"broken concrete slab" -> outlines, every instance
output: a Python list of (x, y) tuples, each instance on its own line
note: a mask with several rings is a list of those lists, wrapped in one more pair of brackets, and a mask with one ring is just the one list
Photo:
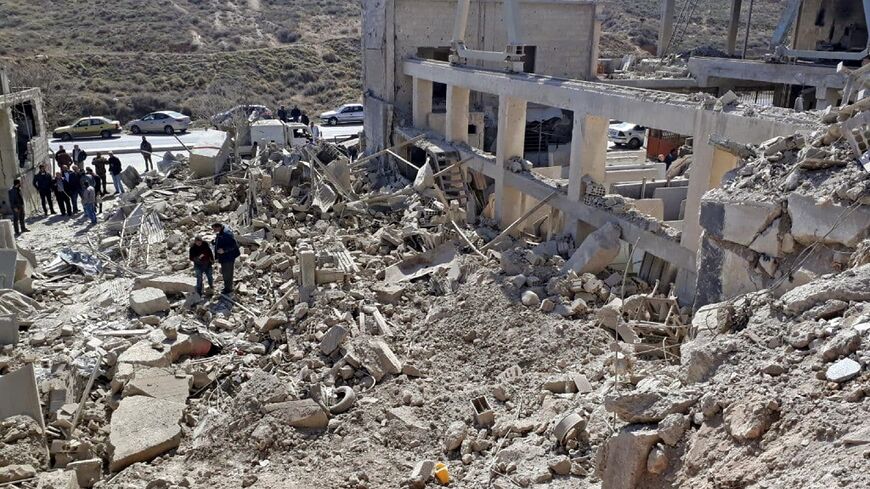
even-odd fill
[(16, 315), (12, 314), (4, 314), (0, 316), (0, 345), (16, 345), (19, 340), (19, 326)]
[(458, 280), (461, 272), (456, 257), (456, 250), (454, 246), (448, 243), (428, 251), (404, 260), (385, 269), (384, 274), (385, 283), (392, 284), (408, 281), (428, 275), (442, 269), (446, 269), (448, 279)]
[(124, 388), (124, 397), (140, 395), (181, 403), (185, 403), (189, 395), (190, 378), (186, 376), (178, 376), (165, 368), (138, 368)]
[(598, 273), (604, 270), (618, 255), (621, 247), (619, 239), (621, 235), (621, 228), (616, 223), (606, 223), (588, 236), (561, 269), (562, 274), (572, 270), (578, 273)]
[(320, 343), (320, 350), (326, 355), (330, 355), (336, 350), (337, 350), (348, 334), (347, 329), (340, 325), (335, 325), (326, 332)]
[(171, 306), (165, 293), (159, 289), (151, 287), (135, 290), (130, 293), (129, 300), (130, 307), (140, 316), (146, 316), (169, 310)]
[(110, 470), (116, 472), (136, 462), (148, 461), (161, 454), (178, 447), (182, 434), (180, 424), (185, 404), (144, 396), (132, 396), (122, 399), (117, 409), (111, 415), (109, 443), (111, 448)]
[(327, 413), (317, 402), (312, 399), (297, 400), (268, 404), (263, 408), (266, 412), (287, 422), (289, 426), (297, 428), (314, 429), (326, 429), (329, 420)]
[(139, 277), (135, 279), (134, 286), (135, 289), (149, 288), (155, 288), (161, 290), (166, 294), (170, 295), (174, 295), (192, 293), (196, 291), (196, 281), (195, 277), (188, 275), (177, 274), (175, 275), (170, 275), (147, 277)]
[(870, 210), (864, 206), (852, 209), (846, 206), (839, 206), (828, 200), (820, 202), (813, 197), (801, 195), (797, 193), (791, 193), (788, 197), (788, 212), (792, 222), (791, 233), (795, 241), (804, 245), (809, 245), (820, 240), (822, 244), (839, 244), (853, 248), (870, 234)]
[(782, 295), (780, 300), (786, 313), (790, 315), (796, 315), (801, 314), (811, 309), (815, 306), (830, 300), (857, 301), (861, 302), (870, 301), (870, 263), (839, 274), (796, 287)]
[(424, 431), (429, 430), (429, 425), (418, 418), (415, 409), (407, 406), (402, 406), (386, 410), (386, 418), (396, 420), (409, 429)]
[(401, 300), (401, 298), (404, 293), (404, 287), (393, 284), (383, 284), (371, 288), (375, 295), (375, 297), (381, 304), (398, 304)]
[(102, 477), (102, 459), (98, 458), (91, 458), (93, 459), (81, 460), (72, 462), (67, 465), (67, 468), (75, 471), (78, 486), (85, 488), (93, 487)]
[(599, 475), (602, 481), (602, 486), (611, 489), (635, 489), (638, 485), (646, 470), (649, 453), (660, 439), (655, 429), (645, 426), (630, 425), (624, 428), (616, 435), (608, 439), (599, 450), (604, 450), (598, 469)]
[(607, 411), (615, 414), (621, 419), (629, 423), (650, 423), (662, 421), (667, 415), (675, 413), (685, 414), (691, 406), (697, 402), (699, 396), (695, 394), (688, 394), (680, 391), (674, 392), (663, 392), (651, 391), (649, 392), (633, 392), (622, 395), (607, 395), (604, 399), (604, 406)]
[(37, 471), (33, 466), (24, 464), (26, 465), (9, 465), (4, 467), (0, 467), (0, 484), (3, 484), (32, 478), (37, 475)]
[(41, 428), (45, 427), (40, 400), (40, 394), (37, 386), (33, 364), (27, 364), (17, 370), (0, 377), (0, 421), (12, 416), (21, 415), (28, 416), (37, 421)]

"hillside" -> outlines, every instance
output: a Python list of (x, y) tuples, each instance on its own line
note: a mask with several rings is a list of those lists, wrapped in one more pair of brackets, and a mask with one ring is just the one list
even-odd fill
[[(125, 120), (161, 108), (174, 108), (200, 117), (237, 103), (298, 104), (311, 113), (360, 98), (360, 0), (155, 0), (141, 3), (130, 0), (97, 0), (86, 2), (39, 0), (0, 0), (0, 62), (11, 68), (13, 83), (24, 86), (37, 85), (45, 90), (51, 124), (88, 113), (107, 114)], [(659, 22), (659, 0), (612, 0), (605, 3), (601, 55), (609, 57), (654, 48)], [(671, 52), (685, 52), (697, 47), (723, 49), (729, 13), (727, 3), (713, 0), (677, 0), (679, 34)], [(765, 49), (785, 0), (756, 0), (749, 51), (757, 56)]]

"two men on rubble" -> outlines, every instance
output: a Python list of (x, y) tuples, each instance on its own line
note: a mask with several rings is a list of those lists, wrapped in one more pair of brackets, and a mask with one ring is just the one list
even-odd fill
[(209, 288), (213, 287), (213, 278), (212, 267), (216, 256), (223, 281), (223, 289), (221, 293), (225, 295), (232, 293), (235, 261), (241, 254), (237, 241), (231, 232), (221, 223), (214, 223), (211, 228), (215, 232), (214, 247), (214, 253), (200, 235), (195, 238), (189, 249), (189, 258), (193, 263), (197, 281), (196, 290), (201, 296), (203, 292), (203, 274), (208, 279)]

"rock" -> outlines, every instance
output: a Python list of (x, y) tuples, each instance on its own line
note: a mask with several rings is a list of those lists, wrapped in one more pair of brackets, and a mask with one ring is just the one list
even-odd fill
[(327, 413), (323, 409), (317, 402), (312, 399), (304, 399), (268, 404), (265, 406), (265, 410), (280, 419), (286, 422), (289, 426), (297, 428), (314, 429), (326, 429), (329, 421)]
[(284, 314), (278, 314), (267, 317), (263, 317), (257, 318), (254, 322), (255, 325), (260, 332), (267, 332), (272, 330), (284, 324), (288, 323), (288, 317)]
[(595, 312), (595, 316), (599, 324), (600, 325), (614, 331), (621, 320), (621, 314), (622, 300), (617, 299), (601, 307)]
[(733, 402), (723, 412), (725, 427), (729, 434), (739, 441), (746, 441), (760, 438), (769, 428), (772, 423), (774, 414), (769, 408), (769, 403), (765, 401), (761, 402), (757, 401)]
[(698, 397), (678, 391), (676, 392), (634, 392), (623, 395), (607, 395), (604, 399), (604, 406), (607, 411), (615, 414), (621, 419), (629, 423), (651, 423), (660, 421), (670, 414), (677, 413), (684, 413), (697, 402)]
[(445, 452), (448, 452), (459, 449), (466, 436), (466, 424), (460, 421), (455, 421), (448, 426), (444, 441)]
[(327, 331), (321, 340), (320, 345), (320, 349), (323, 354), (329, 355), (336, 351), (347, 336), (348, 332), (342, 325), (335, 325)]
[(525, 285), (527, 280), (526, 276), (522, 274), (518, 274), (509, 278), (507, 281), (516, 288), (520, 288)]
[(431, 478), (433, 470), (434, 470), (435, 462), (431, 460), (423, 460), (418, 462), (414, 467), (409, 478), (411, 482), (412, 487), (417, 487), (421, 488), (425, 487), (427, 481)]
[(659, 440), (659, 434), (653, 429), (643, 426), (630, 425), (623, 428), (618, 434), (607, 439), (599, 450), (603, 450), (603, 455), (599, 459), (598, 470), (603, 487), (610, 489), (635, 489), (640, 479), (647, 470), (647, 465), (651, 449)]
[(540, 299), (534, 291), (528, 290), (522, 293), (521, 300), (522, 304), (528, 307), (537, 307), (540, 303)]
[(811, 309), (818, 304), (834, 299), (845, 301), (865, 302), (870, 300), (870, 263), (859, 267), (845, 271), (836, 275), (826, 277), (795, 288), (782, 295), (780, 300), (783, 305), (783, 310), (790, 315), (799, 315)]
[(493, 397), (500, 402), (505, 402), (509, 400), (510, 396), (505, 387), (500, 384), (498, 384), (493, 387), (492, 392)]
[(658, 428), (658, 432), (664, 442), (670, 446), (676, 446), (683, 435), (690, 425), (690, 421), (689, 417), (678, 413), (674, 413), (666, 416), (663, 420), (659, 422)]
[(546, 313), (554, 312), (553, 311), (556, 306), (555, 302), (548, 298), (549, 299), (544, 299), (541, 303), (540, 308), (541, 312)]
[(35, 477), (37, 473), (36, 469), (32, 465), (28, 465), (8, 465), (4, 467), (0, 467), (0, 483), (7, 483)]
[(829, 381), (840, 383), (850, 380), (858, 375), (861, 370), (861, 365), (850, 358), (845, 358), (835, 363), (828, 368), (825, 375)]
[(668, 464), (667, 456), (660, 446), (656, 446), (651, 450), (647, 460), (647, 471), (654, 474), (662, 474), (667, 470)]
[(181, 403), (143, 396), (124, 397), (111, 417), (109, 441), (111, 448), (110, 470), (116, 472), (136, 462), (148, 461), (165, 452), (178, 447), (181, 439), (181, 429), (179, 425), (185, 405)]
[(196, 281), (195, 277), (191, 275), (176, 274), (172, 275), (149, 277), (139, 277), (134, 281), (134, 289), (149, 288), (155, 288), (160, 290), (169, 295), (178, 295), (192, 293), (196, 291)]
[(549, 470), (558, 475), (566, 475), (570, 474), (572, 466), (571, 458), (564, 456), (548, 460), (548, 466)]
[(102, 476), (102, 459), (98, 458), (91, 459), (83, 460), (68, 463), (67, 468), (75, 471), (77, 482), (80, 487), (87, 488), (93, 487), (95, 483), (101, 480)]
[(683, 373), (686, 384), (692, 384), (705, 381), (712, 377), (725, 360), (726, 354), (718, 350), (709, 340), (717, 333), (704, 329), (699, 329), (695, 338), (684, 343), (680, 350), (680, 359)]
[(824, 360), (830, 362), (835, 360), (842, 356), (847, 356), (860, 348), (861, 344), (861, 335), (853, 329), (846, 329), (841, 331), (831, 339), (826, 342), (821, 351), (821, 355)]
[(307, 303), (304, 302), (297, 304), (294, 308), (292, 312), (292, 318), (296, 321), (300, 321), (308, 314), (310, 306)]
[(179, 377), (165, 369), (157, 368), (142, 368), (135, 371), (131, 379), (124, 388), (124, 397), (139, 395), (151, 397), (164, 400), (168, 400), (184, 404), (189, 396), (189, 378), (185, 376)]
[(598, 273), (604, 270), (619, 255), (621, 229), (615, 223), (607, 223), (588, 236), (561, 269), (562, 274), (572, 270), (578, 273)]
[(377, 301), (383, 304), (398, 304), (401, 300), (401, 298), (404, 293), (404, 288), (398, 285), (381, 285), (374, 287), (371, 289), (374, 293)]
[(773, 376), (777, 376), (781, 375), (785, 372), (785, 368), (781, 364), (774, 362), (769, 362), (762, 368), (762, 372), (769, 375)]
[(429, 431), (429, 425), (421, 421), (417, 416), (413, 408), (405, 406), (402, 406), (386, 410), (386, 418), (396, 420), (409, 429), (424, 431)]
[(170, 310), (170, 304), (164, 292), (159, 289), (149, 287), (135, 290), (130, 293), (129, 302), (130, 306), (137, 315), (142, 316), (152, 315), (160, 312), (164, 312)]

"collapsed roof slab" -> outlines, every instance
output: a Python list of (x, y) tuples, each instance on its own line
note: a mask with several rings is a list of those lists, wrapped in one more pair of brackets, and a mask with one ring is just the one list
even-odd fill
[(688, 67), (700, 87), (708, 87), (717, 83), (717, 79), (763, 82), (775, 84), (800, 85), (838, 89), (844, 88), (846, 81), (846, 75), (837, 72), (836, 66), (811, 64), (790, 64), (768, 63), (762, 61), (721, 58), (691, 57), (688, 63)]

